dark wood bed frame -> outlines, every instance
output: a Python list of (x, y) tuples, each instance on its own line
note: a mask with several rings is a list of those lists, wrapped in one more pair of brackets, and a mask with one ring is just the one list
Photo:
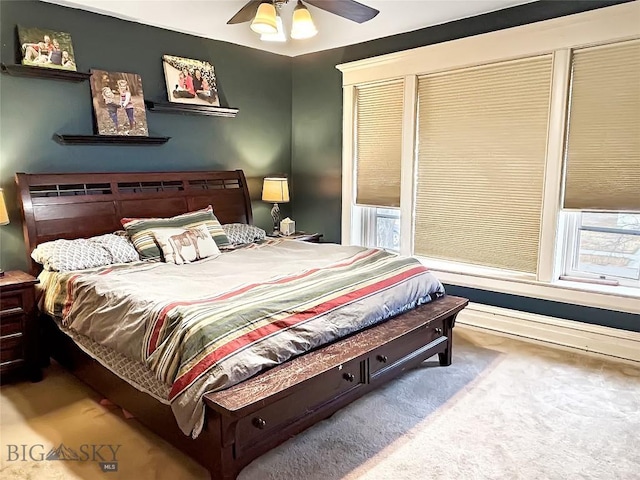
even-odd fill
[[(456, 316), (468, 303), (466, 299), (446, 296), (388, 321), (298, 357), (226, 390), (205, 395), (206, 420), (203, 432), (195, 439), (188, 438), (179, 430), (170, 408), (136, 389), (86, 354), (48, 318), (42, 318), (51, 356), (103, 396), (134, 414), (145, 426), (206, 467), (214, 480), (235, 479), (241, 469), (254, 459), (358, 398), (438, 353), (440, 365), (451, 365), (452, 331)], [(25, 243), (28, 255), (39, 243), (60, 238), (74, 239), (121, 230), (120, 219), (124, 217), (167, 217), (212, 205), (221, 223), (252, 223), (252, 212), (247, 185), (243, 171), (231, 171), (143, 173), (16, 174), (23, 215)], [(34, 262), (31, 273), (37, 274), (40, 268)]]

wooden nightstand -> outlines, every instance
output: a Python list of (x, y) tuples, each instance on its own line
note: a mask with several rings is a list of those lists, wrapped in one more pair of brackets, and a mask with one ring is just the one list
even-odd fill
[(323, 234), (319, 233), (312, 233), (296, 232), (290, 235), (283, 235), (281, 238), (291, 239), (301, 241), (312, 243), (320, 243), (323, 236)]
[(32, 381), (39, 381), (42, 376), (37, 360), (37, 338), (35, 292), (35, 284), (39, 282), (35, 277), (20, 271), (10, 271), (0, 278), (0, 379), (8, 379), (20, 373), (26, 373)]

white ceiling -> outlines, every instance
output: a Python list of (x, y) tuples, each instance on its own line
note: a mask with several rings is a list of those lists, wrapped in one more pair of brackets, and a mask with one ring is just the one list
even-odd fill
[[(44, 0), (53, 3), (99, 13), (123, 19), (199, 36), (246, 46), (289, 56), (294, 56), (357, 43), (426, 27), (530, 2), (533, 0), (358, 0), (362, 3), (381, 11), (374, 19), (361, 25), (308, 5), (319, 32), (314, 38), (303, 40), (288, 40), (286, 44), (260, 41), (258, 36), (250, 30), (249, 24), (227, 25), (228, 21), (248, 0), (137, 0)], [(290, 32), (290, 20), (296, 1), (292, 0), (281, 9), (286, 31)]]

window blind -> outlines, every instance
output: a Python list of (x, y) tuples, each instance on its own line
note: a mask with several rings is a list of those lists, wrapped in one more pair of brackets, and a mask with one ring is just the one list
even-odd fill
[(640, 40), (577, 50), (573, 54), (571, 93), (569, 111), (569, 122), (566, 155), (564, 208), (620, 211), (629, 210), (640, 211)]
[(416, 253), (432, 257), (530, 273), (536, 273), (538, 255), (552, 66), (552, 55), (537, 57), (421, 77), (418, 86), (418, 153), (414, 248)]
[(396, 207), (400, 206), (400, 178), (404, 81), (402, 80), (378, 85), (357, 87), (356, 93), (356, 109), (357, 113), (355, 129), (356, 133), (356, 203), (362, 205)]

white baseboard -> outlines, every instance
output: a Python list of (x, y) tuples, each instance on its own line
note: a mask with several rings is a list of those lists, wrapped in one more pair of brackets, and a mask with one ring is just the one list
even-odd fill
[(459, 313), (455, 323), (477, 329), (488, 330), (497, 333), (535, 341), (549, 343), (570, 349), (593, 353), (640, 363), (640, 333), (617, 329), (574, 321), (474, 303), (470, 303), (468, 307)]

